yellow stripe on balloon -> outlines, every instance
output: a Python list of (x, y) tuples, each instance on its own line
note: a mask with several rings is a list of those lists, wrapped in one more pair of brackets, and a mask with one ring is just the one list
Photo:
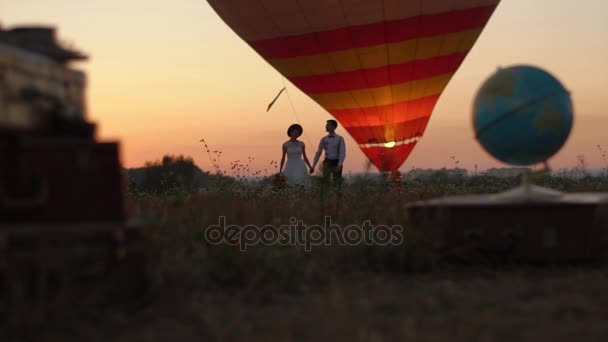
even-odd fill
[(446, 86), (453, 75), (453, 72), (435, 77), (398, 84), (391, 86), (364, 89), (360, 90), (310, 95), (315, 101), (328, 110), (332, 110), (379, 106), (390, 105), (396, 103), (413, 100), (441, 93)]
[[(478, 37), (481, 33), (482, 29), (476, 29), (433, 37), (414, 39), (392, 44), (387, 44), (315, 55), (281, 59), (272, 59), (268, 62), (287, 77), (297, 77), (332, 74), (338, 72), (348, 72), (361, 69), (371, 69), (386, 66), (388, 61), (392, 64), (399, 64), (417, 60), (422, 60), (462, 52), (468, 52), (473, 46)], [(387, 60), (387, 49), (389, 57)]]

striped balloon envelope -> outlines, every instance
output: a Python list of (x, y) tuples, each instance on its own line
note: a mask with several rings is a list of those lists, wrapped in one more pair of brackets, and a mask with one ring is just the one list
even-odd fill
[(229, 27), (279, 72), (331, 114), (346, 129), (372, 163), (381, 171), (395, 171), (403, 164), (424, 132), (439, 97), (471, 49), (501, 0), (208, 0), (208, 2)]

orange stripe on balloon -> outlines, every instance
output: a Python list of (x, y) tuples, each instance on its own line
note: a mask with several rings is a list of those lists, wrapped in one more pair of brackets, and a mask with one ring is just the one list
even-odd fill
[(302, 77), (377, 68), (384, 66), (434, 58), (459, 53), (468, 53), (481, 33), (481, 28), (439, 36), (415, 39), (392, 44), (384, 44), (371, 47), (346, 50), (315, 55), (281, 59), (272, 59), (268, 62), (288, 78), (295, 77)]
[(466, 53), (459, 53), (423, 60), (421, 60), (371, 69), (324, 75), (305, 77), (294, 77), (289, 80), (304, 92), (310, 94), (328, 93), (379, 87), (398, 84), (410, 81), (422, 80), (428, 78), (455, 72), (466, 57)]
[(310, 95), (314, 100), (328, 111), (366, 107), (384, 106), (402, 102), (414, 100), (438, 94), (440, 94), (446, 86), (454, 73), (449, 73), (421, 80), (417, 80), (394, 85), (350, 91)]
[[(394, 123), (430, 116), (440, 96), (439, 94), (434, 95), (414, 100), (402, 102), (385, 106), (356, 108), (340, 110), (333, 110), (329, 112), (345, 127), (370, 126)], [(390, 118), (391, 122), (387, 122), (386, 118)]]
[(424, 37), (429, 37), (484, 27), (497, 5), (490, 5), (467, 9), (431, 15), (423, 15), (411, 18), (350, 27), (334, 30), (263, 40), (248, 42), (252, 47), (266, 59), (285, 58), (300, 56), (313, 55), (330, 52), (399, 42)]

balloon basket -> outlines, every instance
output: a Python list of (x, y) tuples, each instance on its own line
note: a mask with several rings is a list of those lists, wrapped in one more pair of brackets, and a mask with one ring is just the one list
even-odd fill
[(608, 228), (608, 193), (564, 193), (530, 184), (528, 175), (524, 175), (524, 180), (520, 186), (504, 192), (495, 194), (467, 195), (440, 198), (415, 202), (407, 206), (407, 213), (413, 226), (437, 233), (440, 252), (446, 259), (474, 262), (484, 260), (542, 263), (563, 262), (586, 262), (599, 260), (606, 246), (606, 232)]

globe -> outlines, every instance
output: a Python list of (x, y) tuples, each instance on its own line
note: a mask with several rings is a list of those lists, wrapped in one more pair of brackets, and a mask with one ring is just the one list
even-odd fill
[(521, 65), (500, 69), (483, 83), (475, 98), (473, 106), (473, 125), (477, 140), (486, 151), (497, 159), (508, 164), (523, 166), (544, 162), (559, 151), (568, 138), (573, 124), (573, 109), (569, 93), (557, 79), (549, 73), (539, 68), (525, 65)]

